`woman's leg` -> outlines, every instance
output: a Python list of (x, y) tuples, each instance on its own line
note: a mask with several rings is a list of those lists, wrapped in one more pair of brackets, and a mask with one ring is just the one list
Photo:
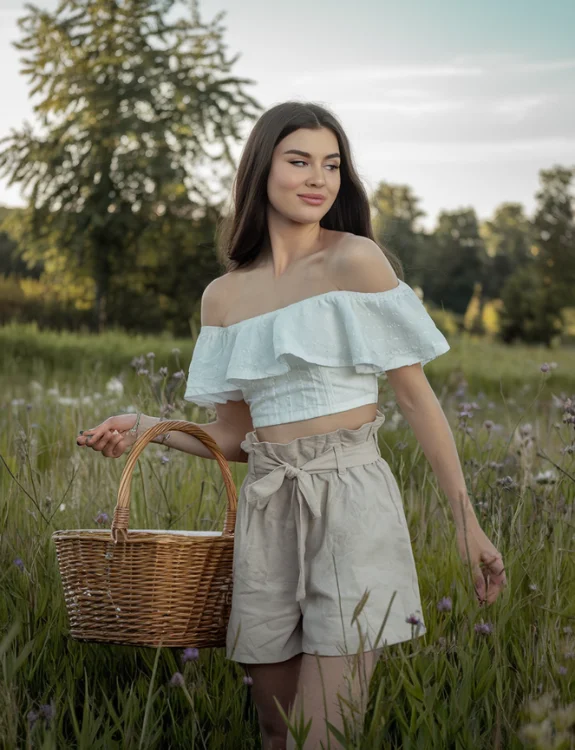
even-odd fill
[(287, 726), (276, 706), (274, 695), (277, 699), (288, 717), (294, 702), (299, 676), (301, 662), (303, 654), (300, 653), (288, 660), (277, 663), (255, 664), (242, 664), (246, 672), (253, 680), (252, 693), (253, 701), (257, 709), (260, 728), (262, 736), (262, 750), (286, 750)]
[[(338, 656), (322, 656), (303, 654), (294, 709), (290, 717), (290, 723), (299, 723), (300, 712), (303, 706), (304, 726), (311, 718), (312, 724), (304, 745), (304, 750), (339, 750), (342, 746), (327, 728), (326, 719), (344, 734), (343, 712), (348, 726), (356, 726), (357, 736), (360, 736), (369, 696), (369, 686), (373, 670), (382, 651), (380, 648), (375, 650), (362, 653)], [(286, 750), (295, 750), (295, 740), (289, 733)]]

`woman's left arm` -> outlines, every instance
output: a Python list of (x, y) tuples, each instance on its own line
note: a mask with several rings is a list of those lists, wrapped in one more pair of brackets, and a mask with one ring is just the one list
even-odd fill
[[(501, 555), (482, 531), (469, 499), (462, 470), (451, 430), (444, 413), (423, 371), (420, 363), (386, 371), (388, 380), (394, 390), (400, 409), (411, 426), (418, 441), (451, 505), (456, 526), (458, 548), (464, 562), (470, 560), (475, 588), (480, 602), (493, 603), (506, 581)], [(330, 275), (337, 288), (363, 292), (382, 292), (398, 286), (398, 279), (386, 256), (375, 242), (368, 238), (349, 235), (330, 256)]]
[(458, 550), (464, 562), (468, 560), (471, 566), (475, 589), (480, 603), (495, 601), (506, 581), (502, 556), (484, 533), (480, 526), (468, 494), (460, 461), (451, 429), (441, 405), (429, 383), (420, 363), (387, 371), (386, 375), (396, 397), (400, 410), (410, 425), (450, 504), (456, 526)]

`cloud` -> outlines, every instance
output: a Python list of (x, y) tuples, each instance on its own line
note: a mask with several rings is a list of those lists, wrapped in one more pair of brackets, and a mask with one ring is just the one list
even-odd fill
[(384, 162), (411, 162), (433, 164), (498, 162), (496, 163), (530, 161), (539, 159), (565, 161), (565, 154), (572, 153), (571, 161), (575, 161), (575, 138), (559, 137), (545, 137), (539, 138), (498, 141), (454, 142), (438, 141), (434, 142), (400, 141), (372, 141), (363, 145), (364, 153), (368, 154), (370, 159), (378, 159)]
[(412, 102), (384, 100), (376, 101), (372, 100), (368, 101), (338, 101), (337, 106), (337, 110), (356, 110), (366, 112), (396, 113), (402, 115), (413, 116), (435, 114), (464, 109), (466, 105), (462, 100), (451, 99), (451, 100), (420, 101)]
[(433, 92), (428, 91), (418, 96), (404, 96), (396, 90), (394, 93), (388, 91), (376, 98), (368, 100), (362, 99), (345, 99), (337, 103), (337, 110), (377, 113), (390, 113), (408, 117), (458, 112), (467, 115), (476, 115), (486, 118), (493, 116), (497, 122), (516, 122), (522, 120), (531, 112), (549, 104), (556, 97), (546, 94), (527, 96), (506, 96), (490, 97), (469, 95), (447, 98), (434, 98)]
[(336, 69), (332, 68), (321, 71), (315, 71), (298, 76), (292, 83), (299, 85), (336, 81), (340, 83), (359, 83), (416, 78), (445, 78), (479, 76), (483, 75), (484, 69), (479, 66), (463, 66), (454, 64), (440, 65), (426, 65), (404, 66), (361, 66), (350, 68)]
[(291, 82), (295, 85), (328, 84), (335, 82), (359, 84), (393, 80), (475, 78), (490, 74), (500, 75), (513, 74), (541, 73), (575, 69), (575, 59), (570, 59), (528, 62), (518, 62), (509, 55), (488, 55), (477, 58), (458, 58), (447, 64), (389, 65), (378, 65), (337, 68), (310, 71), (298, 76)]
[(508, 120), (521, 120), (529, 113), (547, 103), (550, 98), (546, 95), (532, 95), (534, 96), (514, 97), (507, 97), (495, 102), (493, 106), (493, 112), (498, 115), (502, 115)]
[(568, 59), (564, 60), (555, 60), (540, 62), (524, 63), (520, 63), (508, 66), (508, 70), (511, 72), (527, 73), (540, 72), (553, 72), (563, 70), (575, 69), (575, 59)]

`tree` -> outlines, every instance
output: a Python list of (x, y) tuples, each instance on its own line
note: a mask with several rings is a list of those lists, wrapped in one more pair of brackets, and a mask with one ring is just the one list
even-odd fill
[(484, 245), (479, 233), (477, 217), (473, 208), (450, 212), (444, 211), (439, 214), (437, 226), (429, 244), (425, 265), (425, 276), (422, 284), (426, 298), (437, 304), (460, 314), (464, 314), (478, 283), (483, 285), (485, 272), (486, 258)]
[(571, 185), (575, 170), (557, 166), (549, 170), (540, 170), (541, 190), (536, 194), (537, 202), (534, 225), (536, 235), (537, 261), (545, 284), (551, 288), (561, 306), (573, 305), (575, 297), (575, 225)]
[(53, 15), (28, 4), (29, 14), (18, 21), (26, 37), (15, 48), (29, 52), (22, 72), (31, 78), (34, 94), (41, 92), (44, 98), (34, 108), (46, 133), (36, 136), (29, 125), (5, 139), (10, 145), (0, 153), (0, 169), (10, 176), (9, 184), (20, 182), (31, 189), (29, 217), (31, 236), (40, 242), (44, 235), (56, 239), (59, 250), (87, 267), (96, 284), (95, 317), (99, 331), (106, 325), (111, 278), (134, 266), (138, 238), (163, 215), (196, 218), (213, 209), (218, 188), (229, 187), (230, 169), (235, 166), (229, 145), (242, 138), (241, 127), (247, 119), (255, 117), (261, 106), (242, 89), (252, 81), (228, 75), (237, 58), (226, 59), (220, 13), (208, 25), (201, 22), (196, 0), (191, 0), (191, 17), (168, 21), (166, 16), (178, 0), (62, 0)]
[(485, 245), (487, 254), (485, 279), (483, 293), (485, 298), (496, 299), (500, 297), (503, 286), (516, 269), (527, 263), (534, 262), (534, 256), (531, 252), (533, 240), (533, 231), (530, 221), (525, 215), (523, 207), (520, 203), (502, 203), (495, 211), (493, 218), (482, 225), (481, 232)]
[(371, 202), (375, 212), (374, 221), (375, 234), (380, 243), (387, 247), (399, 257), (406, 272), (408, 280), (411, 284), (419, 283), (417, 268), (418, 259), (421, 244), (417, 226), (418, 220), (426, 214), (418, 207), (420, 199), (415, 196), (409, 186), (380, 182), (372, 197)]
[(545, 284), (534, 264), (529, 264), (517, 269), (505, 283), (502, 292), (503, 307), (500, 313), (500, 337), (506, 343), (510, 343), (517, 339), (530, 343), (542, 343), (549, 346), (554, 336), (562, 332), (563, 322), (561, 307), (549, 286)]

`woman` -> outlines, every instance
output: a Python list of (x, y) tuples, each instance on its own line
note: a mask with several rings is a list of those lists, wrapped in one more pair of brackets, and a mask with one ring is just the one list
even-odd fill
[[(426, 633), (409, 533), (397, 484), (379, 450), (377, 432), (385, 417), (378, 408), (378, 375), (384, 372), (450, 503), (454, 517), (460, 554), (470, 565), (479, 602), (492, 603), (506, 582), (501, 555), (482, 531), (471, 505), (450, 427), (421, 366), (450, 348), (411, 288), (404, 283), (397, 258), (374, 243), (368, 199), (352, 163), (349, 141), (335, 115), (315, 104), (285, 102), (264, 113), (250, 133), (234, 185), (235, 211), (220, 244), (228, 272), (207, 285), (201, 303), (202, 326), (190, 367), (185, 399), (215, 409), (217, 420), (201, 427), (218, 442), (229, 461), (247, 461), (250, 468), (240, 490), (234, 549), (234, 587), (226, 656), (241, 663), (251, 678), (265, 750), (295, 747), (275, 698), (288, 716), (313, 720), (305, 748), (327, 745), (326, 719), (342, 730), (340, 696), (355, 703), (361, 724), (367, 696), (366, 686), (382, 647)], [(123, 454), (141, 432), (159, 421), (153, 416), (113, 416), (77, 440), (112, 458)], [(197, 438), (177, 432), (154, 440), (205, 458), (214, 458)]]

